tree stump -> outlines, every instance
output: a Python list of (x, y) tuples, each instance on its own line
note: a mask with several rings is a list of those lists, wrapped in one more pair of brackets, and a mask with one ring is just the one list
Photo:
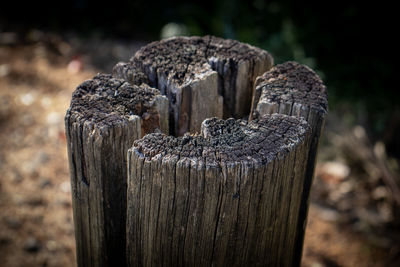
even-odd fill
[(78, 266), (216, 265), (292, 265), (300, 262), (304, 231), (303, 226), (307, 213), (308, 199), (318, 142), (326, 112), (326, 89), (313, 71), (296, 63), (286, 63), (270, 70), (274, 62), (269, 53), (258, 48), (235, 41), (207, 36), (203, 37), (179, 37), (152, 43), (140, 49), (128, 63), (119, 63), (114, 67), (113, 75), (100, 74), (79, 86), (74, 93), (65, 119), (70, 167)]

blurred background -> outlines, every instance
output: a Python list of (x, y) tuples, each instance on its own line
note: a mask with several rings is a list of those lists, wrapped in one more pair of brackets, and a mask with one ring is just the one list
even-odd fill
[(400, 91), (394, 82), (397, 51), (395, 9), (383, 2), (355, 3), (347, 2), (263, 1), (259, 0), (185, 1), (137, 1), (117, 0), (105, 2), (89, 0), (53, 1), (3, 1), (0, 5), (0, 266), (75, 266), (74, 240), (69, 178), (63, 118), (73, 91), (81, 82), (94, 76), (98, 72), (110, 73), (113, 66), (119, 61), (127, 61), (137, 49), (149, 42), (176, 35), (212, 35), (239, 40), (268, 50), (274, 57), (277, 64), (291, 59), (305, 64), (317, 71), (327, 86), (329, 95), (329, 114), (319, 152), (303, 254), (302, 266), (400, 266), (400, 174), (399, 170), (400, 148)]

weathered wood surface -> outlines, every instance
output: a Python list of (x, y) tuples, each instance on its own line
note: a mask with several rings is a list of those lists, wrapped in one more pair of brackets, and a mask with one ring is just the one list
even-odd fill
[(134, 147), (128, 151), (128, 173), (127, 254), (129, 266), (292, 266), (295, 243), (293, 238), (296, 234), (298, 210), (300, 205), (310, 141), (310, 133), (306, 121), (279, 114), (273, 114), (252, 121), (211, 119), (204, 121), (201, 135), (176, 138), (160, 134), (150, 134), (135, 142)]
[(123, 80), (113, 78), (109, 75), (98, 75), (91, 80), (85, 82), (77, 88), (73, 95), (70, 107), (65, 118), (65, 123), (68, 148), (71, 181), (78, 266), (125, 266), (125, 228), (126, 206), (126, 156), (127, 150), (136, 139), (140, 138), (147, 133), (159, 130), (168, 133), (168, 129), (162, 129), (162, 121), (168, 119), (166, 98), (155, 89), (132, 86)]
[[(296, 63), (289, 62), (272, 69), (273, 59), (266, 51), (236, 41), (207, 36), (203, 37), (179, 37), (152, 43), (140, 49), (128, 63), (119, 63), (114, 67), (113, 76), (101, 74), (79, 86), (75, 92), (65, 118), (72, 187), (78, 266), (170, 265), (226, 265), (230, 264), (271, 265), (298, 265), (300, 261), (308, 197), (318, 142), (326, 111), (326, 89), (314, 72)], [(251, 121), (228, 119), (205, 119), (213, 117), (241, 119), (249, 115)], [(262, 114), (282, 113), (305, 118), (296, 118), (284, 115), (264, 115)], [(134, 141), (139, 139), (133, 148), (128, 152)], [(129, 189), (127, 194), (127, 178), (129, 174)]]
[(296, 242), (297, 246), (295, 258), (295, 265), (300, 265), (304, 235), (305, 228), (307, 223), (307, 216), (308, 212), (310, 191), (313, 179), (319, 141), (324, 125), (328, 107), (327, 96), (327, 91), (322, 81), (316, 73), (308, 67), (295, 62), (285, 62), (274, 67), (269, 71), (256, 79), (252, 103), (251, 113), (250, 118), (266, 114), (280, 113), (303, 118), (307, 121), (311, 128), (311, 145), (309, 151), (304, 189), (299, 212), (299, 218)]

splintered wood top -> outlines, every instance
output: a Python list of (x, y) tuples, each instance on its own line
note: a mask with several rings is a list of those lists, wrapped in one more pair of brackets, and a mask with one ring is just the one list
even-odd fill
[[(79, 120), (92, 122), (95, 127), (111, 126), (124, 121), (132, 115), (140, 115), (145, 112), (146, 106), (157, 94), (168, 94), (159, 87), (158, 75), (165, 78), (164, 84), (180, 87), (201, 80), (205, 80), (210, 77), (206, 75), (214, 72), (215, 64), (220, 60), (223, 68), (229, 67), (233, 70), (221, 70), (229, 73), (230, 81), (234, 87), (237, 73), (230, 74), (230, 72), (237, 70), (239, 63), (252, 61), (260, 61), (267, 65), (262, 67), (269, 69), (272, 65), (273, 59), (269, 53), (261, 49), (233, 40), (227, 40), (211, 36), (203, 37), (177, 37), (148, 44), (138, 51), (128, 63), (119, 63), (113, 68), (114, 75), (100, 74), (90, 80), (86, 81), (77, 88), (72, 97), (71, 106), (67, 113)], [(168, 97), (171, 105), (175, 105), (176, 101), (182, 101), (182, 96), (176, 94), (173, 88), (171, 93)], [(233, 99), (236, 92), (232, 87), (232, 92), (224, 97)], [(247, 80), (253, 80), (249, 76)]]
[(328, 105), (326, 88), (319, 76), (314, 71), (308, 67), (295, 62), (290, 61), (275, 66), (270, 70), (257, 78), (255, 91), (260, 91), (258, 95), (259, 99), (255, 99), (255, 102), (284, 103), (296, 103), (310, 107), (323, 114), (327, 112)]
[(255, 60), (261, 58), (271, 58), (269, 53), (256, 47), (233, 40), (219, 38), (211, 36), (203, 37), (177, 37), (151, 43), (140, 49), (130, 61), (133, 66), (140, 65), (156, 69), (164, 74), (172, 82), (179, 85), (189, 82), (196, 78), (196, 75), (200, 75), (205, 72), (211, 70), (210, 62), (215, 58), (223, 60), (235, 62)]
[[(264, 64), (272, 64), (273, 60), (269, 53), (261, 49), (232, 40), (227, 40), (210, 36), (204, 37), (178, 37), (151, 43), (140, 49), (128, 63), (118, 63), (114, 69), (114, 75), (100, 74), (80, 85), (73, 94), (70, 108), (67, 113), (69, 121), (88, 122), (95, 127), (111, 127), (130, 120), (134, 115), (138, 115), (140, 120), (145, 120), (150, 116), (146, 112), (152, 107), (153, 122), (174, 120), (176, 125), (180, 126), (181, 116), (194, 116), (194, 113), (202, 113), (202, 110), (194, 110), (191, 103), (185, 105), (186, 101), (196, 100), (192, 95), (194, 89), (188, 94), (176, 89), (157, 89), (160, 77), (167, 80), (160, 83), (180, 87), (199, 79), (205, 79), (202, 74), (211, 71), (217, 57), (223, 68), (231, 68), (237, 72), (226, 76), (232, 80), (225, 84), (215, 83), (219, 90), (227, 85), (234, 86), (240, 81), (236, 76), (242, 63), (264, 59), (262, 67), (269, 67)], [(310, 131), (307, 123), (302, 119), (275, 114), (271, 116), (262, 116), (252, 121), (228, 119), (206, 119), (201, 126), (201, 135), (189, 135), (179, 138), (157, 133), (147, 135), (141, 140), (135, 142), (134, 149), (148, 159), (158, 155), (172, 155), (181, 157), (198, 158), (207, 157), (207, 161), (211, 164), (222, 161), (230, 162), (247, 161), (265, 162), (302, 141), (306, 132)], [(246, 89), (246, 94), (254, 94), (252, 111), (256, 110), (257, 103), (290, 103), (311, 108), (324, 116), (327, 110), (327, 93), (324, 84), (315, 72), (309, 68), (294, 62), (287, 62), (276, 66), (257, 78), (254, 85), (254, 90)], [(163, 93), (168, 95), (169, 109), (163, 113), (154, 105), (155, 99)], [(253, 79), (255, 64), (250, 66), (239, 79), (248, 80)], [(143, 135), (150, 133), (159, 126), (155, 126), (143, 131)], [(208, 105), (216, 105), (216, 103), (202, 103), (202, 108)], [(233, 97), (225, 93), (223, 101)], [(253, 85), (253, 80), (245, 86)], [(232, 94), (237, 93), (233, 87)]]
[(132, 85), (122, 79), (117, 79), (108, 74), (98, 74), (92, 79), (86, 81), (77, 87), (73, 94), (70, 107), (67, 113), (77, 121), (88, 122), (98, 127), (111, 126), (130, 119), (131, 115), (141, 115), (149, 109), (156, 96), (160, 94), (159, 90), (143, 85), (142, 86)]
[(161, 134), (150, 134), (139, 140), (135, 141), (132, 151), (142, 157), (148, 160), (159, 157), (166, 158), (172, 158), (176, 157), (181, 160), (186, 158), (192, 160), (202, 163), (207, 166), (217, 166), (223, 163), (227, 164), (243, 162), (249, 162), (262, 164), (270, 161), (276, 158), (278, 154), (283, 156), (292, 150), (292, 148), (303, 142), (309, 129), (306, 121), (304, 120), (279, 114), (267, 115), (249, 122), (242, 120), (236, 120), (232, 119), (224, 120), (215, 118), (209, 119), (204, 121), (202, 127), (202, 135), (187, 135), (178, 138)]

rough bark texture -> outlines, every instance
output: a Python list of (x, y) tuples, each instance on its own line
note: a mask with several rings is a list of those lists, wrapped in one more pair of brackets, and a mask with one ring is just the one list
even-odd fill
[[(327, 104), (325, 87), (313, 70), (290, 61), (271, 69), (273, 60), (268, 52), (236, 41), (206, 36), (202, 37), (178, 37), (152, 43), (140, 49), (128, 63), (119, 63), (114, 67), (113, 76), (100, 74), (80, 85), (74, 93), (65, 118), (72, 187), (78, 266), (137, 266), (164, 265), (170, 266), (195, 265), (259, 265), (284, 266), (299, 265), (300, 261), (309, 194), (319, 137), (323, 125)], [(241, 119), (250, 115), (250, 122)]]
[(256, 79), (251, 112), (251, 117), (257, 117), (265, 114), (280, 113), (303, 118), (309, 123), (312, 132), (311, 137), (311, 146), (309, 151), (304, 189), (299, 210), (299, 216), (298, 229), (295, 243), (297, 244), (295, 259), (295, 265), (300, 265), (305, 228), (307, 223), (307, 218), (309, 203), (309, 198), (314, 172), (320, 136), (321, 136), (328, 107), (326, 87), (316, 73), (308, 67), (295, 62), (286, 62), (272, 68), (272, 69)]
[(300, 205), (310, 141), (310, 132), (305, 121), (296, 118), (278, 114), (264, 116), (249, 123), (242, 120), (222, 120), (214, 118), (204, 121), (201, 135), (176, 138), (159, 134), (151, 134), (135, 142), (134, 147), (128, 151), (128, 184), (127, 245), (128, 265), (136, 266), (292, 266), (293, 255), (295, 246), (294, 238), (297, 230), (298, 210)]

